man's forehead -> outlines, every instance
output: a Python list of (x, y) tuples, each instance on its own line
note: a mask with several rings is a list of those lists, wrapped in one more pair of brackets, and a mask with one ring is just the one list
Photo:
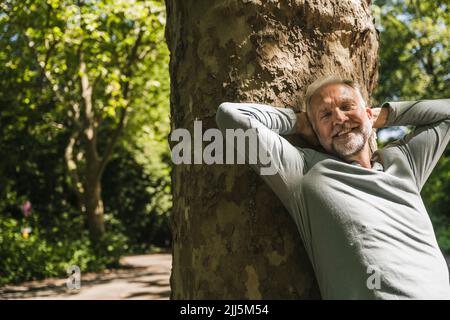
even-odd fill
[(358, 96), (355, 90), (349, 86), (342, 84), (335, 84), (333, 88), (329, 85), (319, 89), (313, 95), (311, 100), (311, 104), (316, 104), (316, 109), (321, 109), (329, 106), (336, 103), (351, 102), (358, 102)]

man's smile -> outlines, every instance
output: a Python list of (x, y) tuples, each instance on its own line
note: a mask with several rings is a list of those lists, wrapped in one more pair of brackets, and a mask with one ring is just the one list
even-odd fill
[(348, 128), (344, 129), (339, 132), (332, 137), (335, 138), (340, 138), (342, 136), (348, 136), (348, 134), (353, 132), (357, 130), (358, 130), (359, 126), (354, 126), (356, 127)]

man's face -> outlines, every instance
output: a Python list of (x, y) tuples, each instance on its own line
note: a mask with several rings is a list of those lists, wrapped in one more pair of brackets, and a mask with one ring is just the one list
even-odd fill
[(324, 149), (331, 154), (335, 154), (345, 159), (359, 153), (366, 145), (370, 136), (372, 128), (372, 112), (370, 108), (364, 108), (362, 98), (355, 89), (344, 84), (329, 84), (318, 89), (316, 93), (311, 97), (310, 111), (309, 118), (320, 142)]

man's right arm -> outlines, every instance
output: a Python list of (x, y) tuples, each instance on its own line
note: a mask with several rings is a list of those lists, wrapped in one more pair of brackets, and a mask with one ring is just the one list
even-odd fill
[[(251, 103), (233, 103), (225, 102), (220, 105), (216, 114), (216, 121), (219, 128), (224, 134), (226, 129), (253, 129), (257, 132), (258, 144), (258, 155), (261, 151), (269, 157), (271, 164), (275, 170), (275, 174), (269, 175), (264, 175), (260, 173), (261, 165), (252, 165), (256, 172), (260, 174), (263, 179), (286, 205), (289, 201), (288, 197), (291, 192), (291, 188), (297, 185), (298, 179), (302, 179), (305, 162), (305, 150), (295, 147), (280, 135), (286, 135), (298, 133), (297, 120), (297, 115), (292, 109), (286, 108), (276, 108), (268, 105)], [(253, 149), (257, 146), (251, 146)], [(248, 152), (248, 148), (244, 151)]]

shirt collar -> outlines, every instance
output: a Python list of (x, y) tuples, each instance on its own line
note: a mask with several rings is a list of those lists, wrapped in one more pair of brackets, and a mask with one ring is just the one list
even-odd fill
[[(376, 161), (372, 161), (373, 165), (372, 166), (372, 170), (380, 171), (384, 171), (383, 165), (380, 162)], [(353, 165), (357, 165), (356, 166), (362, 167), (358, 162), (354, 161), (350, 163)]]

